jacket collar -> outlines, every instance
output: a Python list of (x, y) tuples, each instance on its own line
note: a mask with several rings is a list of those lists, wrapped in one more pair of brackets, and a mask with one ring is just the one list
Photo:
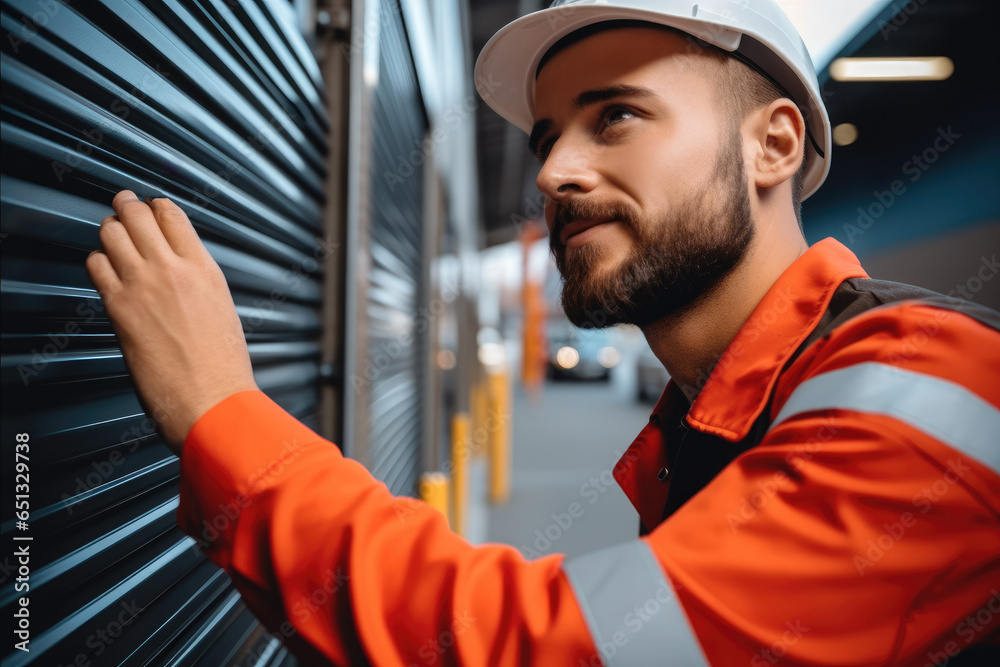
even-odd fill
[(734, 442), (743, 440), (763, 410), (785, 363), (819, 323), (837, 287), (846, 279), (867, 276), (854, 254), (832, 237), (815, 244), (789, 266), (766, 293), (718, 360), (690, 408), (681, 390), (671, 381), (663, 392), (646, 426), (615, 467), (614, 476), (649, 528), (658, 525), (666, 497), (667, 484), (658, 481), (657, 475), (668, 463), (659, 422), (668, 423), (668, 415), (683, 415), (688, 427)]

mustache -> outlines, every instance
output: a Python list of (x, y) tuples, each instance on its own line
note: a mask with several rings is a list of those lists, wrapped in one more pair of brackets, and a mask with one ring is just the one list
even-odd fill
[(564, 203), (557, 204), (556, 206), (550, 238), (550, 244), (554, 248), (563, 246), (560, 240), (563, 228), (569, 224), (579, 219), (600, 221), (604, 222), (614, 220), (619, 221), (628, 228), (634, 229), (637, 224), (637, 217), (632, 207), (620, 202), (604, 202), (589, 200), (570, 199)]

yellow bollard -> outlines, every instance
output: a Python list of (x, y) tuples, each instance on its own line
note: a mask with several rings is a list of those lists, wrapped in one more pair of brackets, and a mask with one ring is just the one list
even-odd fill
[(485, 455), (488, 449), (488, 439), (481, 438), (481, 434), (488, 433), (488, 410), (489, 406), (488, 389), (486, 379), (475, 382), (472, 388), (470, 401), (471, 407), (471, 420), (469, 432), (471, 436), (470, 447), (472, 455)]
[(448, 478), (444, 473), (435, 471), (423, 473), (420, 478), (418, 488), (420, 499), (427, 503), (444, 514), (445, 518), (449, 519), (448, 502), (448, 493), (449, 489)]
[(465, 413), (457, 413), (452, 417), (451, 440), (451, 459), (450, 464), (452, 483), (452, 529), (461, 536), (465, 536), (465, 520), (468, 489), (468, 461), (470, 452), (468, 446), (469, 424), (469, 415)]
[(486, 423), (489, 434), (490, 484), (490, 499), (493, 504), (502, 505), (508, 501), (510, 485), (510, 387), (507, 374), (501, 371), (490, 373), (488, 377), (489, 401)]

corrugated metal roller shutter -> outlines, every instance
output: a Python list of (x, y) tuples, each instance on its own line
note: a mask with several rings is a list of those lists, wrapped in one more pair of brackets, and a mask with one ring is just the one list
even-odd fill
[[(225, 575), (207, 561), (175, 525), (178, 462), (155, 437), (137, 402), (111, 330), (83, 267), (87, 252), (98, 246), (97, 223), (109, 213), (112, 194), (125, 186), (142, 195), (169, 195), (189, 213), (229, 280), (248, 338), (260, 387), (309, 425), (315, 422), (319, 357), (320, 266), (326, 250), (319, 239), (328, 124), (319, 70), (281, 1), (223, 0), (136, 2), (109, 0), (64, 4), (47, 0), (3, 0), (2, 188), (3, 438), (4, 471), (14, 461), (14, 433), (30, 433), (30, 530), (17, 531), (13, 514), (13, 485), (5, 478), (2, 531), (7, 545), (13, 533), (30, 536), (31, 653), (4, 648), (4, 665), (123, 664), (245, 664), (274, 665), (294, 662), (249, 614)], [(13, 572), (4, 567), (0, 606), (7, 619), (14, 610)]]
[(397, 494), (414, 494), (419, 473), (423, 402), (421, 360), (425, 350), (426, 326), (420, 327), (420, 306), (425, 299), (421, 292), (422, 280), (423, 156), (422, 147), (427, 124), (410, 50), (398, 6), (391, 0), (382, 0), (379, 28), (379, 77), (374, 96), (370, 243), (371, 255), (367, 309), (368, 343), (366, 373), (373, 377), (370, 387), (368, 464), (373, 474)]

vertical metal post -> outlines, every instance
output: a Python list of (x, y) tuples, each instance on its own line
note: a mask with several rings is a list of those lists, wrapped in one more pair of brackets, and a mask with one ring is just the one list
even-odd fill
[(366, 308), (370, 262), (369, 232), (370, 220), (373, 98), (378, 79), (378, 32), (379, 0), (351, 0), (351, 38), (348, 48), (350, 78), (349, 87), (346, 254), (344, 402), (344, 430), (342, 447), (347, 455), (364, 463), (368, 460), (370, 384), (364, 373), (368, 350), (367, 317)]
[(323, 211), (324, 249), (321, 351), (321, 374), (323, 381), (320, 391), (319, 427), (321, 436), (338, 443), (343, 443), (343, 415), (341, 408), (343, 397), (344, 333), (348, 319), (344, 317), (346, 225), (346, 210), (345, 197), (347, 188), (349, 68), (348, 51), (350, 36), (350, 14), (347, 0), (333, 0), (320, 9), (324, 14), (317, 45), (322, 59), (320, 65), (327, 92), (326, 106), (330, 123), (328, 138), (327, 173), (325, 188), (326, 198)]
[(433, 265), (440, 252), (444, 208), (442, 198), (441, 183), (433, 151), (426, 156), (424, 171), (422, 261), (420, 299), (428, 320), (424, 335), (423, 376), (423, 393), (421, 450), (422, 466), (424, 471), (439, 471), (442, 464), (439, 417), (441, 394), (440, 370), (436, 362), (438, 347), (440, 322), (443, 305)]

